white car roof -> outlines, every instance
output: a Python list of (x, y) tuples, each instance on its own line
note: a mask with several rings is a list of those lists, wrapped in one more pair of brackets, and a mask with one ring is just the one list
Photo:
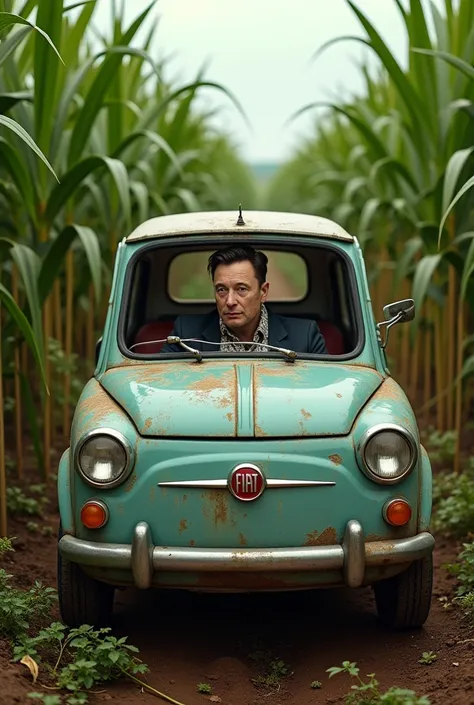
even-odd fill
[(233, 211), (197, 212), (159, 216), (148, 220), (139, 225), (125, 240), (130, 243), (142, 240), (189, 234), (213, 234), (278, 233), (328, 238), (350, 242), (354, 242), (355, 238), (336, 223), (323, 217), (305, 214), (264, 211), (246, 211), (242, 215), (245, 225), (237, 225), (239, 213), (237, 209)]

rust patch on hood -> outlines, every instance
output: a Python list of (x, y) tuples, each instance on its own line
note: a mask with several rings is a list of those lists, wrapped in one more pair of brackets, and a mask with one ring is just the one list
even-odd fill
[(186, 519), (181, 519), (181, 521), (179, 523), (179, 533), (182, 534), (188, 528)]
[(144, 430), (146, 431), (152, 426), (153, 420), (151, 417), (149, 417), (145, 420), (144, 425)]
[(210, 490), (210, 491), (203, 493), (204, 503), (203, 511), (205, 516), (209, 516), (209, 507), (211, 510), (213, 519), (216, 526), (220, 524), (226, 524), (228, 517), (228, 495), (226, 491), (214, 490)]
[(89, 381), (90, 395), (81, 400), (79, 408), (81, 417), (83, 418), (88, 417), (87, 424), (93, 427), (101, 426), (101, 421), (109, 414), (119, 413), (122, 414), (123, 412), (121, 408), (108, 394), (96, 380)]
[(334, 464), (337, 466), (339, 466), (343, 461), (341, 456), (337, 454), (333, 454), (329, 456), (329, 460)]
[(311, 532), (306, 535), (305, 546), (333, 545), (337, 543), (337, 534), (336, 529), (332, 527), (328, 527), (320, 533), (316, 530)]

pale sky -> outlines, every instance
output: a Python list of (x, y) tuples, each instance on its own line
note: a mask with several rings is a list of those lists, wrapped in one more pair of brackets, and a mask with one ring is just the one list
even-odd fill
[[(166, 55), (174, 55), (168, 69), (169, 73), (183, 81), (192, 80), (201, 66), (207, 62), (206, 78), (224, 84), (240, 101), (252, 125), (251, 132), (228, 99), (208, 89), (202, 92), (202, 99), (208, 105), (225, 106), (216, 123), (223, 126), (237, 139), (243, 157), (252, 161), (282, 160), (288, 156), (299, 135), (307, 133), (313, 117), (302, 117), (289, 126), (284, 124), (292, 114), (306, 104), (316, 101), (333, 100), (361, 90), (361, 82), (356, 62), (362, 57), (362, 45), (352, 42), (336, 44), (311, 64), (310, 57), (322, 44), (334, 37), (345, 35), (365, 35), (346, 0), (190, 0), (159, 0), (152, 11), (154, 18), (161, 17), (153, 49), (154, 59)], [(402, 62), (406, 54), (405, 35), (394, 0), (356, 0), (357, 5), (374, 23), (392, 50)], [(113, 0), (99, 0), (94, 23), (101, 28), (109, 21)], [(125, 0), (126, 18), (134, 18), (149, 4), (149, 0)]]

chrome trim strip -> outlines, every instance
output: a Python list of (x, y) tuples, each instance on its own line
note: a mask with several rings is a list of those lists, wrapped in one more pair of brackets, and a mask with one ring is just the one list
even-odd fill
[[(159, 482), (157, 486), (164, 487), (178, 487), (211, 489), (228, 488), (228, 481), (224, 479), (216, 479), (214, 480), (195, 480), (171, 481)], [(283, 488), (294, 487), (317, 486), (333, 486), (337, 484), (332, 481), (293, 480), (280, 479), (266, 479), (266, 488)], [(250, 464), (243, 464), (247, 467), (250, 467)]]
[(363, 543), (363, 529), (359, 521), (351, 520), (347, 525), (343, 545), (309, 546), (271, 549), (209, 548), (153, 546), (149, 527), (144, 521), (135, 526), (133, 544), (107, 544), (81, 540), (65, 533), (59, 541), (59, 550), (65, 559), (87, 566), (120, 570), (131, 570), (133, 575), (131, 582), (141, 588), (151, 584), (153, 571), (200, 572), (248, 572), (317, 571), (335, 569), (342, 569), (345, 583), (351, 586), (358, 586), (363, 578), (363, 572), (367, 566), (380, 566), (401, 564), (419, 559), (433, 551), (435, 540), (430, 533), (424, 532), (409, 538)]

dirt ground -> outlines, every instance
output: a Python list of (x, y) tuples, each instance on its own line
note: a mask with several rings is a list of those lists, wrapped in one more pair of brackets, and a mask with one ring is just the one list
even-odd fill
[[(294, 593), (227, 596), (128, 590), (117, 593), (115, 633), (129, 636), (129, 642), (140, 648), (140, 658), (151, 668), (146, 677), (149, 684), (185, 705), (219, 702), (229, 705), (341, 703), (351, 684), (345, 675), (328, 679), (327, 668), (341, 664), (343, 660), (356, 661), (363, 674), (374, 673), (384, 688), (394, 685), (415, 689), (419, 695), (428, 695), (434, 705), (474, 705), (474, 634), (463, 621), (458, 611), (444, 608), (442, 597), (453, 595), (454, 579), (440, 566), (455, 559), (459, 548), (455, 543), (438, 538), (435, 556), (435, 584), (431, 614), (423, 630), (392, 634), (377, 623), (371, 590), (331, 590)], [(56, 537), (27, 532), (25, 517), (10, 520), (9, 535), (15, 537), (15, 553), (7, 554), (4, 567), (16, 576), (16, 583), (27, 588), (36, 579), (50, 586), (56, 586)], [(10, 663), (8, 644), (0, 641), (0, 705), (34, 702), (25, 696), (35, 688), (25, 666)], [(111, 701), (116, 705), (134, 705), (159, 702), (155, 696), (128, 682), (118, 682), (102, 688), (89, 699), (93, 705)], [(259, 687), (252, 681), (265, 673), (269, 661), (281, 658), (290, 673), (274, 688)], [(58, 529), (54, 484), (48, 492), (51, 498), (47, 514), (39, 523)], [(434, 651), (439, 657), (430, 666), (417, 662), (423, 651)], [(211, 684), (213, 700), (197, 691), (198, 683)], [(309, 686), (315, 680), (322, 682), (322, 689), (314, 690)]]

